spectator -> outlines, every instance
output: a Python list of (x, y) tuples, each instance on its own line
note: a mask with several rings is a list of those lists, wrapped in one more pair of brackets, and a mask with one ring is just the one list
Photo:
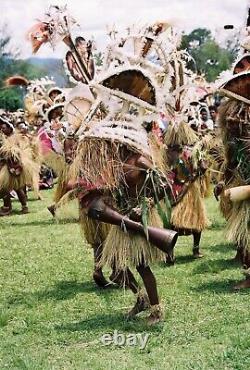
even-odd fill
[(218, 126), (218, 111), (217, 106), (213, 105), (209, 106), (209, 108), (210, 116), (213, 122), (214, 126), (214, 128), (217, 128)]
[(209, 118), (209, 111), (204, 107), (205, 108), (201, 108), (200, 113), (200, 118), (199, 131), (203, 131), (212, 130), (214, 129), (214, 125), (213, 120)]

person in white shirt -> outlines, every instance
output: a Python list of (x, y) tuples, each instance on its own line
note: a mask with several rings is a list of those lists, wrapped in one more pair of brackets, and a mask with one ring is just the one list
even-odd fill
[(213, 131), (214, 127), (214, 124), (211, 118), (209, 118), (209, 113), (207, 109), (206, 108), (202, 108), (200, 111), (200, 116), (199, 131), (204, 131), (209, 130)]

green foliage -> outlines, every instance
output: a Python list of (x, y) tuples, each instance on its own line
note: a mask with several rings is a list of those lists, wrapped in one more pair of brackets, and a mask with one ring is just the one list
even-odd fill
[(101, 52), (97, 52), (99, 53), (95, 53), (93, 56), (95, 61), (95, 63), (97, 67), (102, 66), (103, 62), (103, 56)]
[(189, 34), (183, 36), (181, 47), (187, 49), (195, 61), (189, 63), (189, 68), (196, 71), (200, 74), (204, 74), (206, 78), (209, 82), (214, 81), (221, 72), (225, 70), (229, 69), (235, 57), (236, 49), (231, 50), (220, 47), (213, 37), (210, 31), (206, 29), (199, 28), (194, 30)]
[[(161, 264), (151, 266), (156, 276), (162, 304), (165, 308), (165, 322), (155, 328), (148, 328), (144, 322), (143, 315), (132, 322), (126, 322), (124, 315), (136, 300), (129, 290), (119, 289), (98, 290), (92, 280), (93, 260), (93, 252), (84, 241), (78, 224), (73, 222), (59, 223), (53, 220), (46, 208), (52, 201), (53, 192), (43, 191), (45, 201), (29, 201), (30, 213), (26, 215), (19, 215), (20, 206), (15, 200), (13, 204), (14, 216), (1, 218), (0, 237), (0, 272), (1, 278), (0, 301), (0, 369), (58, 370), (113, 369), (121, 370), (130, 369), (184, 370), (235, 369), (242, 370), (249, 369), (250, 349), (249, 292), (234, 293), (231, 286), (242, 277), (240, 266), (230, 261), (235, 253), (233, 248), (224, 241), (224, 222), (218, 211), (218, 205), (213, 198), (208, 200), (207, 205), (212, 227), (203, 233), (201, 244), (205, 257), (194, 261), (191, 256), (192, 244), (192, 237), (180, 237), (176, 249), (177, 260), (175, 266), (169, 268)], [(103, 346), (99, 340), (104, 333), (111, 333), (115, 330), (123, 334), (136, 333), (149, 333), (148, 344), (144, 350), (131, 346)], [(109, 276), (111, 270), (107, 269), (104, 275)]]
[(212, 35), (210, 30), (206, 29), (199, 28), (194, 30), (191, 33), (186, 35), (184, 34), (182, 38), (182, 42), (181, 47), (183, 49), (187, 49), (189, 52), (192, 48), (192, 44), (196, 44), (199, 46), (203, 45), (206, 42), (212, 39)]
[(5, 80), (9, 77), (13, 75), (19, 75), (23, 76), (28, 79), (38, 78), (44, 76), (45, 72), (41, 69), (37, 68), (26, 62), (22, 60), (14, 60), (8, 58), (6, 61), (1, 60), (2, 67), (0, 71), (0, 108), (12, 111), (16, 110), (19, 108), (23, 107), (23, 98), (26, 90), (22, 87), (10, 87), (6, 88), (4, 84)]
[[(203, 44), (201, 46), (198, 50), (194, 50), (193, 57), (195, 58), (197, 70), (201, 73), (204, 73), (208, 81), (214, 81), (221, 72), (230, 68), (232, 61), (232, 56), (229, 51), (220, 47), (213, 39), (207, 41)], [(209, 65), (209, 61), (214, 61), (214, 63), (210, 64)]]
[(22, 91), (21, 89), (17, 88), (11, 88), (7, 89), (4, 89), (0, 90), (0, 108), (3, 109), (11, 111), (14, 111), (22, 107), (23, 106)]
[(23, 106), (23, 96), (25, 92), (22, 88), (18, 87), (13, 87), (5, 88), (5, 80), (9, 77), (13, 75), (19, 75), (23, 76), (28, 79), (38, 78), (43, 76), (46, 72), (41, 68), (35, 67), (26, 61), (18, 59), (18, 50), (10, 51), (10, 47), (9, 45), (11, 40), (10, 36), (7, 35), (3, 27), (0, 31), (0, 108), (5, 109), (12, 111), (16, 110)]

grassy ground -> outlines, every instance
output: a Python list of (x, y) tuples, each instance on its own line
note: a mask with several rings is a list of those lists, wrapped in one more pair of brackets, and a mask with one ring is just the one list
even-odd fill
[[(225, 241), (223, 235), (223, 220), (218, 214), (216, 202), (210, 199), (207, 203), (212, 225), (211, 229), (205, 232), (202, 239), (202, 246), (205, 256), (202, 260), (191, 260), (191, 237), (180, 237), (176, 250), (177, 260), (176, 266), (168, 268), (162, 265), (154, 267), (158, 282), (160, 294), (165, 308), (165, 322), (156, 328), (148, 330), (142, 317), (131, 323), (126, 322), (123, 315), (135, 300), (130, 292), (116, 289), (103, 291), (97, 289), (92, 281), (92, 252), (84, 246), (77, 222), (58, 223), (54, 222), (45, 208), (50, 203), (51, 194), (44, 191), (45, 201), (30, 201), (30, 214), (22, 216), (17, 214), (13, 216), (0, 219), (0, 360), (0, 369), (158, 369), (236, 369), (241, 370), (250, 368), (250, 349), (249, 292), (233, 293), (231, 289), (234, 282), (241, 278), (240, 268), (230, 260), (236, 252)], [(145, 350), (140, 350), (138, 346), (132, 347), (103, 346), (100, 341), (101, 335), (115, 331), (122, 333), (149, 333), (149, 340)], [(14, 202), (14, 208), (18, 210), (19, 205)]]

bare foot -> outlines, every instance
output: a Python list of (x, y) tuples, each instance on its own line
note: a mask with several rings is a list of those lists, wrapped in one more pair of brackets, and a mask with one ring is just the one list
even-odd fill
[(193, 257), (196, 259), (203, 258), (204, 256), (200, 251), (199, 249), (195, 249), (194, 251), (193, 249)]
[(94, 271), (93, 276), (93, 278), (98, 287), (102, 288), (106, 288), (109, 284), (110, 285), (108, 281), (105, 278), (102, 272), (103, 271)]
[(137, 300), (133, 308), (128, 312), (127, 316), (127, 320), (131, 320), (132, 319), (138, 314), (148, 309), (150, 306), (148, 298), (149, 297), (145, 294), (142, 295), (137, 297)]
[(48, 211), (52, 214), (53, 217), (55, 217), (55, 205), (50, 205), (52, 206), (47, 207)]
[(165, 264), (168, 266), (173, 266), (175, 263), (175, 258), (173, 254), (166, 254)]
[(150, 326), (156, 325), (157, 324), (162, 321), (163, 321), (163, 311), (160, 305), (154, 305), (156, 306), (151, 306), (151, 312), (148, 318), (147, 319), (147, 324)]
[(29, 212), (28, 207), (26, 206), (24, 207), (22, 207), (21, 213), (24, 214), (28, 214)]
[(236, 291), (238, 291), (242, 289), (245, 289), (250, 288), (250, 278), (248, 278), (244, 280), (235, 285), (233, 289)]
[(7, 216), (11, 214), (11, 208), (7, 207), (2, 207), (0, 210), (0, 217), (2, 217)]
[(232, 260), (232, 261), (240, 263), (242, 261), (243, 257), (243, 251), (241, 249), (237, 249), (236, 255), (235, 256)]
[(117, 286), (122, 287), (126, 284), (124, 284), (124, 279), (122, 275), (118, 273), (118, 274), (113, 272), (112, 273), (109, 277), (110, 281), (114, 284), (119, 285)]

